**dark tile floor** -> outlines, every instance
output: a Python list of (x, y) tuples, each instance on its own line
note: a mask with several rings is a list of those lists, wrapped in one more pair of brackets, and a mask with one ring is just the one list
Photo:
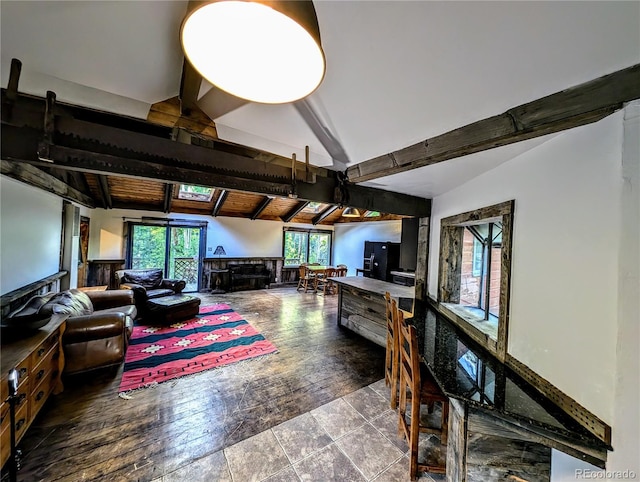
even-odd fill
[[(383, 379), (328, 403), (233, 445), (198, 460), (153, 482), (201, 481), (240, 482), (258, 481), (281, 482), (299, 481), (338, 482), (362, 481), (389, 482), (409, 481), (408, 470), (408, 446), (397, 434), (397, 413), (389, 408), (388, 391)], [(433, 437), (426, 437), (421, 443), (421, 452), (438, 450), (438, 440)], [(445, 481), (443, 475), (421, 474), (420, 481), (426, 482)]]

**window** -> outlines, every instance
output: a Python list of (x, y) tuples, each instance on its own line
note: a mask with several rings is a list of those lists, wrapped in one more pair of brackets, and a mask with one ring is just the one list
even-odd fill
[(446, 218), (441, 220), (440, 262), (438, 300), (443, 308), (459, 326), (469, 333), (480, 343), (502, 359), (506, 356), (507, 332), (511, 260), (511, 245), (514, 201), (507, 202)]
[(331, 253), (332, 231), (325, 231), (309, 230), (290, 228), (285, 228), (284, 233), (283, 252), (284, 262), (284, 266), (297, 266), (302, 263), (318, 263), (321, 265), (330, 265), (331, 259)]
[(178, 195), (179, 200), (180, 199), (205, 202), (210, 202), (213, 196), (214, 192), (214, 188), (194, 185), (182, 184), (181, 183), (180, 188)]
[(380, 217), (381, 215), (381, 213), (377, 211), (373, 211), (367, 210), (364, 215), (365, 218)]
[(329, 205), (317, 202), (309, 202), (301, 211), (301, 212), (308, 213), (317, 214), (324, 210)]

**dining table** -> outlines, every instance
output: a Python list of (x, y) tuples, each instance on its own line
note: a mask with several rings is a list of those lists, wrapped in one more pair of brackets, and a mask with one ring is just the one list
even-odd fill
[(327, 265), (307, 265), (306, 267), (308, 271), (312, 274), (315, 279), (313, 284), (314, 286), (314, 292), (317, 292), (317, 288), (318, 282), (319, 277), (325, 276), (327, 271), (335, 271), (337, 268)]

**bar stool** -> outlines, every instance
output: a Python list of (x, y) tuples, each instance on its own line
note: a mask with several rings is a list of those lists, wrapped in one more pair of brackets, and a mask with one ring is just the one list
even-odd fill
[[(425, 369), (421, 374), (416, 331), (415, 327), (406, 323), (403, 314), (398, 312), (398, 326), (400, 365), (399, 433), (405, 437), (410, 447), (410, 476), (412, 480), (416, 480), (418, 470), (444, 474), (446, 470), (446, 449), (448, 434), (448, 424), (449, 402), (448, 398), (440, 389), (431, 375)], [(428, 463), (418, 463), (418, 450), (419, 434), (421, 433), (434, 433), (439, 435), (445, 461), (442, 465), (432, 465)], [(425, 404), (431, 410), (435, 403), (440, 403), (442, 407), (441, 422), (440, 427), (434, 428), (421, 424), (420, 409), (421, 404)], [(410, 403), (411, 409), (410, 421), (407, 423), (407, 403)]]
[(386, 340), (385, 373), (385, 382), (386, 386), (390, 387), (390, 407), (395, 410), (398, 407), (397, 390), (399, 379), (399, 366), (397, 318), (397, 307), (394, 299), (393, 301), (389, 292), (385, 292), (386, 320), (386, 325), (387, 329)]

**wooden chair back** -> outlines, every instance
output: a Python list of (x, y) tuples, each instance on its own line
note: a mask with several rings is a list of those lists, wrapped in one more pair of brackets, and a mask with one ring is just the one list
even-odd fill
[[(447, 396), (442, 392), (433, 378), (426, 371), (423, 379), (421, 374), (416, 327), (406, 323), (402, 311), (398, 309), (398, 337), (400, 360), (400, 383), (398, 416), (399, 432), (404, 435), (409, 445), (410, 453), (409, 461), (410, 475), (411, 480), (416, 480), (418, 470), (442, 474), (446, 473), (446, 448), (448, 437), (448, 422), (449, 402)], [(418, 452), (419, 436), (420, 432), (435, 433), (441, 437), (440, 460), (423, 463), (418, 462)], [(440, 427), (433, 427), (421, 424), (420, 413), (421, 404), (425, 404), (431, 412), (435, 403), (441, 403), (441, 414)], [(407, 422), (407, 402), (411, 405), (411, 419)]]
[(385, 373), (385, 383), (390, 389), (390, 405), (392, 409), (396, 409), (398, 404), (397, 396), (398, 390), (399, 357), (398, 348), (397, 307), (389, 292), (385, 292), (386, 329), (387, 327), (386, 340)]

